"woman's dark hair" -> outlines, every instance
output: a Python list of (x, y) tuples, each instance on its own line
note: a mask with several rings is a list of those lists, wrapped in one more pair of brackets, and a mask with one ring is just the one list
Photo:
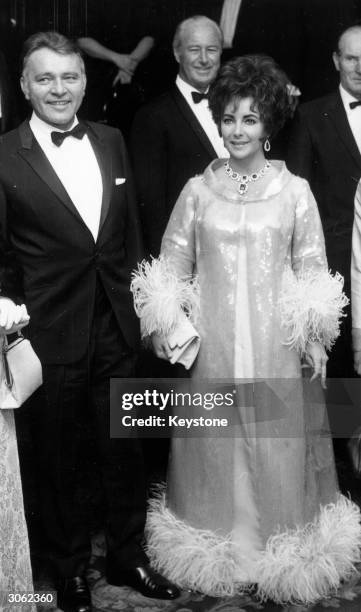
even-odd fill
[(246, 97), (252, 98), (266, 130), (268, 136), (274, 136), (283, 126), (286, 120), (291, 117), (295, 109), (295, 100), (289, 95), (287, 87), (290, 83), (289, 79), (272, 58), (264, 55), (246, 55), (230, 60), (221, 67), (217, 77), (210, 87), (209, 94), (209, 106), (214, 119), (219, 129), (226, 106), (232, 101), (236, 101)]

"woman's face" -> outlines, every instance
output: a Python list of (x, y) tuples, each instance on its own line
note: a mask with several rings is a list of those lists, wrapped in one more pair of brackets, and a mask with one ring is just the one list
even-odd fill
[(253, 98), (248, 97), (237, 100), (233, 100), (225, 108), (221, 121), (221, 133), (226, 147), (230, 155), (231, 159), (250, 162), (252, 158), (264, 157), (263, 152), (263, 143), (266, 136), (265, 127), (255, 106), (253, 109)]

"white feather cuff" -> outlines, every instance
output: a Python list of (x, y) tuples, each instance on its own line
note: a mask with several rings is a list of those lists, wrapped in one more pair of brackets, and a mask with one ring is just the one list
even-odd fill
[(282, 326), (288, 330), (286, 345), (297, 350), (301, 353), (305, 352), (307, 343), (310, 339), (320, 341), (328, 351), (340, 334), (340, 319), (344, 316), (343, 309), (349, 302), (348, 298), (343, 292), (343, 278), (338, 272), (334, 276), (330, 273), (324, 272), (306, 271), (297, 276), (289, 269), (284, 275), (282, 292), (279, 301)]
[(158, 259), (154, 259), (150, 262), (144, 260), (138, 265), (138, 269), (132, 275), (131, 290), (133, 294), (136, 313), (141, 320), (142, 337), (148, 336), (155, 332), (166, 335), (173, 331), (184, 315), (185, 312), (193, 323), (199, 310), (199, 292), (197, 280), (193, 278), (182, 279), (178, 277), (166, 259), (162, 255)]

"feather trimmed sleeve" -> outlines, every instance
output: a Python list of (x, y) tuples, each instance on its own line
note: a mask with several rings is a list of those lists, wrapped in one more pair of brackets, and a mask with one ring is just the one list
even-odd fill
[(193, 185), (195, 178), (186, 184), (175, 205), (162, 241), (161, 255), (158, 259), (154, 259), (150, 262), (143, 261), (133, 274), (131, 288), (134, 298), (134, 303), (136, 312), (141, 321), (141, 330), (143, 339), (155, 332), (168, 335), (179, 325), (185, 314), (194, 324), (197, 317), (199, 306), (199, 292), (197, 280), (194, 274), (195, 260), (195, 196), (193, 192)]
[(296, 205), (294, 230), (292, 243), (291, 266), (285, 271), (280, 299), (280, 307), (282, 326), (286, 329), (287, 337), (285, 344), (301, 353), (306, 351), (307, 342), (311, 340), (321, 342), (327, 350), (331, 349), (340, 332), (340, 323), (343, 316), (343, 310), (349, 301), (343, 291), (343, 277), (337, 272), (333, 275), (328, 271), (322, 227), (316, 203), (307, 181), (299, 179), (301, 183), (300, 194)]
[(196, 279), (178, 278), (168, 260), (162, 254), (158, 259), (154, 259), (150, 262), (144, 261), (138, 266), (138, 270), (133, 273), (131, 288), (134, 298), (134, 304), (136, 312), (141, 321), (142, 338), (149, 336), (154, 332), (168, 335), (180, 324), (185, 313), (194, 322), (198, 308), (198, 295)]

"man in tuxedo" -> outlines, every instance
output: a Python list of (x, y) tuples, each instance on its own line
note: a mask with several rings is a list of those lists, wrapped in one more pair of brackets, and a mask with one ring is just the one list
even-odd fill
[[(345, 280), (345, 292), (350, 295), (351, 240), (354, 215), (354, 198), (358, 182), (361, 176), (361, 26), (355, 26), (344, 31), (339, 38), (337, 48), (333, 54), (334, 65), (339, 74), (340, 82), (338, 90), (326, 96), (301, 105), (295, 119), (289, 142), (287, 164), (290, 170), (308, 180), (317, 201), (324, 229), (327, 255), (330, 268), (341, 273)], [(341, 333), (331, 353), (327, 374), (331, 377), (348, 377), (353, 375), (353, 362), (351, 344), (351, 328), (350, 315), (342, 323)]]
[[(31, 119), (0, 139), (0, 209), (1, 235), (13, 252), (23, 277), (17, 292), (30, 313), (29, 336), (43, 366), (44, 385), (31, 406), (34, 440), (41, 495), (43, 537), (48, 540), (47, 565), (51, 564), (59, 584), (59, 605), (75, 612), (87, 612), (91, 607), (89, 591), (83, 574), (91, 551), (89, 536), (77, 511), (79, 443), (78, 436), (84, 418), (94, 424), (107, 515), (105, 520), (107, 544), (106, 578), (111, 584), (132, 586), (148, 597), (174, 599), (179, 591), (150, 568), (142, 545), (146, 506), (142, 456), (136, 440), (110, 438), (109, 397), (110, 377), (133, 377), (139, 332), (129, 290), (130, 274), (142, 255), (139, 227), (131, 177), (122, 136), (118, 130), (93, 123), (79, 123), (76, 114), (84, 95), (86, 83), (83, 60), (77, 47), (59, 33), (36, 33), (25, 43), (21, 87), (33, 110)], [(0, 310), (8, 328), (19, 319), (14, 302), (1, 297)], [(2, 297), (7, 295), (7, 275), (2, 266)]]
[(168, 221), (169, 216), (180, 192), (187, 180), (196, 174), (201, 173), (214, 158), (228, 156), (208, 107), (207, 92), (219, 69), (222, 46), (222, 35), (219, 27), (215, 22), (204, 16), (197, 16), (185, 20), (178, 25), (173, 42), (173, 52), (179, 66), (179, 70), (175, 85), (168, 91), (141, 109), (136, 115), (131, 134), (131, 149), (142, 220), (147, 249), (155, 256), (159, 254), (161, 239)]

